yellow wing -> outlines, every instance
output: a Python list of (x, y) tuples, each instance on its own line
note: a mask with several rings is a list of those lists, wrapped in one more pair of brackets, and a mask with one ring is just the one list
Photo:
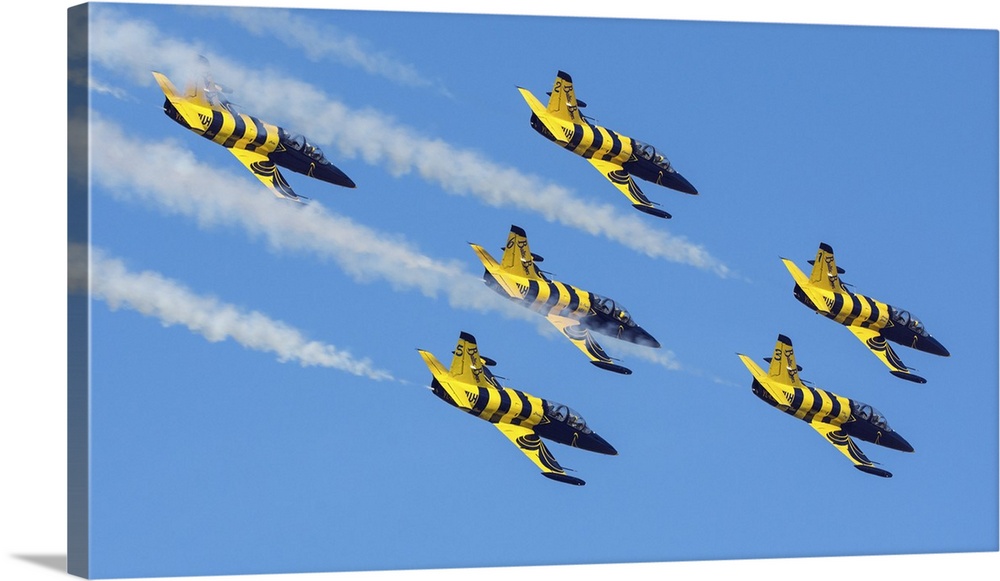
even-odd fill
[(853, 326), (846, 327), (877, 357), (888, 367), (892, 375), (918, 383), (926, 383), (925, 379), (912, 373), (908, 367), (904, 364), (880, 332), (868, 328)]
[[(589, 157), (585, 158), (636, 207), (655, 208), (655, 206), (644, 194), (636, 183), (633, 177), (620, 165), (597, 158)], [(670, 215), (656, 208), (655, 214), (664, 214), (668, 219)]]
[(227, 148), (232, 154), (277, 197), (302, 202), (303, 197), (296, 194), (279, 171), (277, 165), (266, 156), (259, 153), (237, 148)]
[(875, 467), (875, 463), (868, 459), (862, 451), (858, 448), (853, 439), (837, 426), (820, 422), (812, 422), (808, 424), (821, 434), (830, 443), (849, 459), (856, 467), (864, 472), (884, 477), (891, 477), (891, 472)]
[(576, 485), (582, 485), (586, 483), (582, 480), (568, 475), (551, 454), (540, 437), (532, 430), (527, 427), (498, 423), (495, 426), (537, 466), (542, 470), (542, 474), (552, 479)]
[(612, 359), (594, 339), (589, 330), (581, 326), (576, 320), (554, 314), (549, 314), (545, 317), (567, 338), (588, 357), (592, 364), (603, 369), (627, 375), (632, 373), (630, 369), (614, 363)]

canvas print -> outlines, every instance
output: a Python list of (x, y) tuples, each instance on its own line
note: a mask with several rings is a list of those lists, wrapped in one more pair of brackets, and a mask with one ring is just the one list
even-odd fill
[(69, 9), (69, 571), (90, 578), (320, 572), (998, 551), (998, 238), (997, 31), (981, 30), (102, 3)]

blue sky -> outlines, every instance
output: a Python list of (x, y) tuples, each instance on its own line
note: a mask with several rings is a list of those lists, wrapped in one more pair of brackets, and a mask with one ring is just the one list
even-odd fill
[[(988, 551), (997, 550), (997, 37), (996, 31), (337, 11), (273, 11), (175, 6), (93, 5), (91, 47), (92, 244), (94, 248), (91, 563), (95, 576), (215, 574)], [(473, 333), (507, 385), (575, 407), (621, 454), (610, 458), (552, 444), (550, 450), (588, 484), (576, 489), (547, 480), (495, 430), (434, 398), (417, 347), (447, 360), (461, 330)], [(168, 120), (150, 70), (162, 71), (182, 85), (197, 53), (210, 58), (213, 74), (247, 112), (311, 138), (359, 185), (350, 191), (287, 172), (293, 188), (312, 202), (303, 208), (274, 199), (229, 153)], [(595, 369), (541, 318), (510, 307), (479, 282), (482, 269), (467, 242), (498, 252), (512, 223), (521, 226), (556, 278), (621, 301), (663, 347), (643, 350), (603, 337), (600, 344), (635, 372), (627, 378)], [(596, 122), (659, 147), (702, 194), (694, 198), (643, 183), (645, 193), (675, 217), (667, 222), (636, 212), (590, 165), (532, 132), (517, 85), (544, 96), (559, 69), (569, 72)], [(779, 332), (792, 337), (805, 380), (879, 408), (917, 451), (907, 455), (862, 442), (861, 448), (895, 476), (885, 481), (860, 473), (807, 426), (757, 401), (737, 352), (767, 357)], [(831, 244), (854, 289), (916, 313), (953, 355), (945, 359), (903, 348), (896, 351), (929, 382), (918, 386), (894, 378), (850, 333), (795, 302), (781, 256), (806, 267), (820, 242)]]

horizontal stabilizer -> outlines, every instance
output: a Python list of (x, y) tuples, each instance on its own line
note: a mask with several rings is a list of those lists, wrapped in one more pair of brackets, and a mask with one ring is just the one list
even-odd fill
[[(586, 108), (587, 104), (581, 100), (577, 99), (576, 101), (577, 107), (582, 108)], [(547, 91), (545, 94), (551, 98), (552, 94), (552, 91)]]
[[(846, 273), (846, 271), (842, 268), (838, 266), (836, 268), (838, 274), (841, 275)], [(807, 261), (810, 265), (815, 265), (815, 259), (811, 259)]]
[[(767, 357), (763, 358), (763, 360), (768, 363), (772, 362), (773, 357)], [(796, 364), (797, 372), (801, 372), (803, 369), (801, 365)]]

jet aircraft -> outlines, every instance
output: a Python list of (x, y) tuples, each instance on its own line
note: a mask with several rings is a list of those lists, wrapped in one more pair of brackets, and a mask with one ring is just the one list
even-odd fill
[(180, 93), (164, 74), (152, 72), (166, 98), (162, 107), (166, 115), (182, 126), (225, 147), (277, 197), (301, 202), (304, 197), (297, 195), (279, 171), (277, 166), (340, 186), (354, 188), (355, 184), (346, 174), (330, 162), (319, 148), (307, 141), (304, 137), (241, 112), (221, 94), (226, 90), (206, 76), (201, 85), (190, 85), (184, 95)]
[(593, 125), (578, 111), (587, 104), (576, 99), (571, 76), (559, 70), (546, 108), (528, 89), (517, 87), (532, 111), (530, 122), (532, 128), (543, 136), (586, 159), (641, 211), (662, 218), (671, 218), (670, 214), (660, 209), (645, 196), (634, 180), (632, 176), (694, 196), (699, 193), (692, 184), (675, 170), (668, 159), (653, 146), (628, 137), (601, 126)]
[(495, 365), (495, 361), (480, 355), (475, 337), (462, 331), (449, 368), (445, 368), (433, 354), (423, 350), (417, 350), (433, 375), (431, 387), (434, 394), (446, 402), (472, 415), (491, 422), (542, 471), (542, 475), (557, 481), (575, 485), (585, 485), (582, 479), (568, 475), (548, 450), (541, 438), (602, 454), (617, 455), (616, 449), (590, 428), (579, 414), (565, 405), (535, 397), (524, 392), (501, 386), (488, 367)]
[(888, 478), (893, 475), (889, 472), (875, 466), (855, 444), (854, 438), (904, 452), (913, 452), (913, 447), (900, 435), (889, 427), (884, 415), (870, 405), (823, 390), (805, 385), (798, 376), (802, 368), (796, 364), (791, 339), (779, 333), (773, 356), (764, 360), (770, 364), (766, 373), (750, 358), (742, 354), (737, 354), (753, 376), (752, 390), (755, 395), (770, 405), (806, 422), (823, 436), (852, 462), (856, 468), (866, 473)]
[(886, 341), (890, 341), (922, 351), (942, 356), (950, 356), (948, 350), (937, 340), (929, 334), (922, 323), (908, 312), (860, 294), (851, 292), (839, 277), (846, 272), (836, 265), (832, 246), (821, 242), (815, 260), (810, 262), (813, 266), (809, 279), (792, 261), (782, 258), (783, 262), (795, 281), (793, 292), (796, 299), (819, 314), (843, 324), (883, 362), (894, 376), (921, 384), (927, 381), (913, 372), (905, 365)]
[(614, 362), (591, 336), (592, 331), (644, 346), (657, 348), (661, 346), (652, 336), (636, 323), (624, 307), (613, 300), (561, 282), (551, 280), (534, 264), (544, 259), (530, 251), (525, 230), (512, 224), (502, 258), (499, 264), (482, 246), (470, 244), (485, 267), (483, 276), (485, 284), (501, 295), (542, 314), (599, 368), (627, 375), (632, 371)]

